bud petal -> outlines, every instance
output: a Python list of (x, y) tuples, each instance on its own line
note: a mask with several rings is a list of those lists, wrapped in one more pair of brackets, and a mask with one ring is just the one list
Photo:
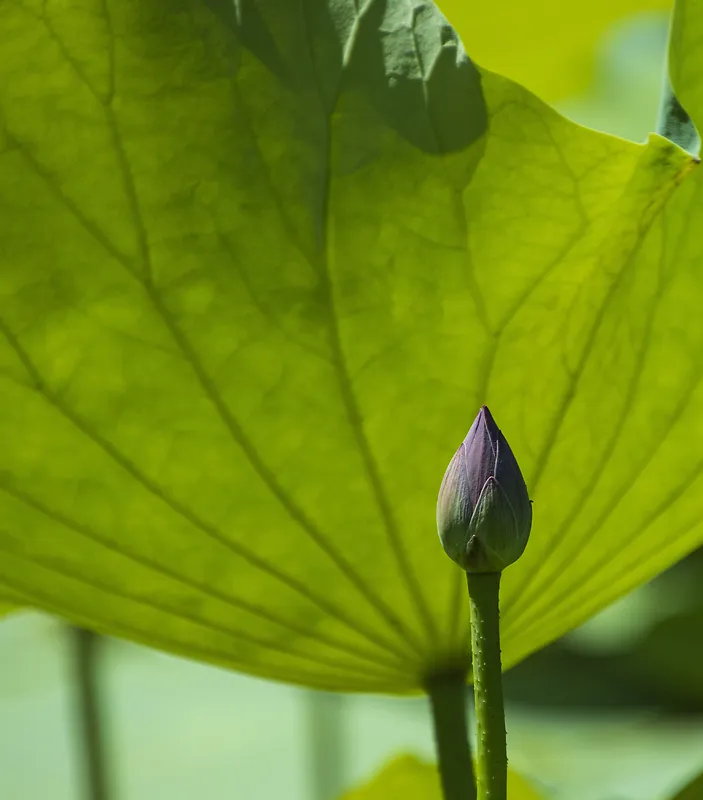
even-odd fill
[(496, 434), (500, 433), (485, 405), (479, 412), (464, 442), (465, 454), (465, 463), (470, 466), (466, 473), (472, 503), (475, 505), (488, 478), (495, 474), (496, 458), (496, 436), (492, 436), (491, 425), (495, 430)]
[(524, 537), (526, 543), (530, 532), (532, 521), (532, 506), (524, 479), (517, 462), (508, 443), (500, 432), (500, 437), (497, 444), (497, 454), (495, 476), (509, 498), (514, 511), (517, 525), (520, 530), (520, 535)]
[(437, 522), (440, 539), (448, 556), (468, 572), (499, 572), (519, 558), (526, 546), (531, 528), (532, 510), (525, 483), (515, 458), (505, 438), (498, 428), (488, 408), (484, 406), (479, 412), (467, 436), (447, 468), (439, 493), (437, 508)]
[(524, 550), (528, 539), (520, 537), (513, 509), (508, 496), (495, 478), (491, 477), (486, 483), (474, 511), (470, 525), (471, 535), (466, 547), (465, 570), (472, 572), (499, 572), (518, 558)]

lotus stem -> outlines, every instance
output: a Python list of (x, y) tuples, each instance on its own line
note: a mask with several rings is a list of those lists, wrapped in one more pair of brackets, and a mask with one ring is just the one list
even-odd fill
[(507, 800), (507, 754), (499, 630), (499, 589), (501, 572), (467, 574), (467, 578), (471, 615), (473, 677), (477, 731), (477, 758), (478, 800)]
[(466, 686), (466, 670), (456, 670), (433, 675), (426, 681), (426, 689), (429, 695), (431, 705), (438, 762), (444, 800), (476, 800), (476, 788), (467, 729)]
[(101, 641), (98, 635), (90, 631), (77, 627), (70, 627), (69, 632), (73, 644), (75, 668), (76, 722), (79, 729), (83, 753), (83, 763), (86, 797), (90, 800), (108, 800), (110, 795), (105, 760), (104, 732), (99, 697), (97, 652)]

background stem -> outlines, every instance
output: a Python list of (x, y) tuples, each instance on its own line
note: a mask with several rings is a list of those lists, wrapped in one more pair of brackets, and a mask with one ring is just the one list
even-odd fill
[(84, 796), (89, 800), (108, 800), (109, 794), (105, 763), (105, 750), (99, 698), (97, 653), (100, 643), (100, 637), (93, 632), (76, 627), (71, 627), (68, 632), (72, 640), (75, 675), (76, 715), (79, 732), (79, 740), (83, 748)]
[(477, 730), (477, 754), (478, 800), (507, 800), (507, 757), (499, 630), (499, 588), (501, 573), (480, 574), (467, 574), (467, 580), (471, 612), (473, 676)]
[(345, 787), (343, 719), (343, 700), (342, 695), (318, 691), (308, 691), (305, 695), (307, 738), (309, 749), (309, 759), (311, 794), (312, 800), (336, 800), (341, 794)]
[(458, 670), (432, 676), (426, 683), (426, 689), (430, 698), (441, 781), (445, 800), (476, 800), (476, 788), (467, 730), (466, 707), (466, 672)]

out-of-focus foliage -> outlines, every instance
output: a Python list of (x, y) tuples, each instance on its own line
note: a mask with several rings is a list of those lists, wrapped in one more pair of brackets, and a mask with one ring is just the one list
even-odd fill
[(17, 610), (22, 604), (22, 600), (9, 591), (5, 590), (0, 594), (0, 617)]
[(660, 702), (686, 711), (703, 710), (703, 675), (701, 669), (703, 657), (703, 643), (699, 634), (703, 629), (703, 611), (699, 609), (678, 614), (657, 622), (643, 638), (624, 653), (611, 658), (611, 668), (627, 676), (634, 688), (644, 688)]
[[(427, 671), (467, 655), (467, 612), (462, 575), (443, 555), (434, 530), (434, 505), (442, 472), (480, 404), (487, 400), (514, 448), (534, 500), (535, 523), (528, 550), (503, 581), (503, 647), (506, 666), (558, 636), (701, 543), (703, 394), (699, 381), (703, 341), (699, 177), (691, 157), (659, 138), (638, 146), (572, 125), (514, 83), (487, 72), (479, 77), (446, 24), (428, 4), (371, 2), (358, 14), (353, 0), (249, 2), (242, 16), (212, 14), (195, 0), (89, 1), (79, 6), (50, 2), (0, 5), (0, 37), (9, 44), (0, 63), (0, 250), (4, 259), (0, 273), (0, 580), (36, 605), (89, 627), (260, 675), (336, 689), (400, 692), (418, 689)], [(693, 70), (698, 52), (685, 42), (679, 55)]]
[[(407, 755), (398, 757), (385, 766), (369, 783), (345, 794), (341, 800), (441, 800), (442, 795), (438, 772), (435, 766), (421, 761), (415, 757)], [(540, 796), (521, 776), (511, 770), (508, 776), (508, 800), (540, 800)]]
[(676, 95), (687, 111), (698, 124), (699, 130), (703, 124), (703, 61), (700, 45), (703, 34), (703, 16), (697, 3), (692, 0), (679, 0), (673, 20), (671, 34), (671, 44), (669, 56), (669, 68)]
[(703, 772), (701, 775), (697, 776), (672, 798), (672, 800), (700, 800), (703, 796)]
[(439, 5), (457, 30), (470, 54), (479, 64), (515, 80), (548, 101), (560, 100), (586, 88), (592, 77), (598, 41), (612, 25), (637, 13), (661, 13), (663, 17), (673, 6), (672, 0), (593, 0), (588, 3), (565, 3), (560, 0), (542, 0), (530, 3), (523, 0), (507, 0), (501, 3), (477, 3), (470, 0), (440, 0)]

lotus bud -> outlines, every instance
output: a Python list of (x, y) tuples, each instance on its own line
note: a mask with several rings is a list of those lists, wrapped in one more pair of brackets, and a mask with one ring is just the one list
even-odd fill
[(505, 438), (497, 426), (488, 408), (483, 405), (466, 437), (449, 464), (440, 488), (437, 507), (437, 521), (439, 536), (447, 555), (469, 573), (499, 572), (517, 560), (526, 548), (532, 521), (532, 509), (526, 485), (516, 460)]

